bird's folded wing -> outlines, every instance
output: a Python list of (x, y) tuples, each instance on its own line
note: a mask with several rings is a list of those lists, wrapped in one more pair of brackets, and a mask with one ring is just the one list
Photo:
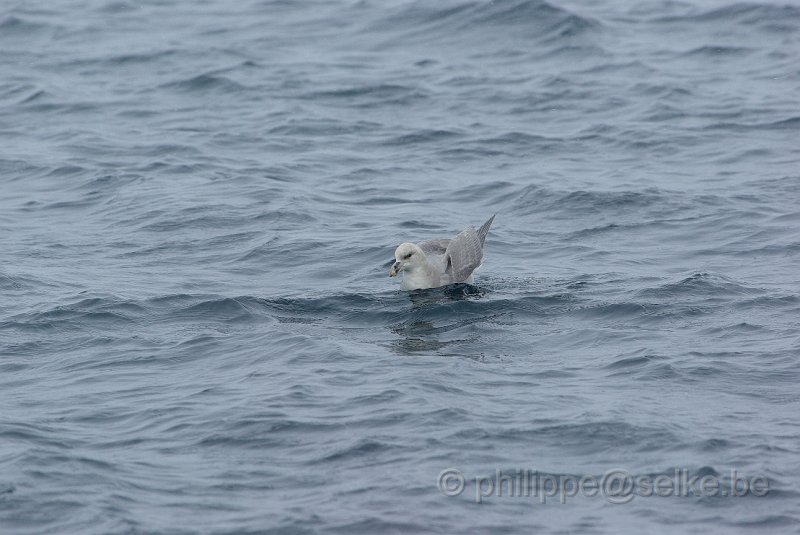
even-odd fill
[(461, 282), (467, 279), (477, 267), (481, 264), (483, 257), (483, 249), (480, 237), (474, 227), (470, 226), (450, 241), (445, 252), (445, 272), (451, 276), (454, 282)]
[(422, 250), (426, 255), (444, 255), (451, 240), (447, 239), (436, 239), (434, 240), (424, 241), (417, 244)]

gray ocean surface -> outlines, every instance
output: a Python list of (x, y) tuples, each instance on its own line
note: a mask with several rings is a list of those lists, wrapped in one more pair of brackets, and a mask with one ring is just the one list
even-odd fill
[[(51, 2), (4, 1), (0, 13), (0, 533), (272, 533), (277, 534), (440, 533), (675, 533), (798, 532), (800, 521), (800, 9), (796, 2), (476, 0), (165, 1), (56, 0)], [(474, 284), (407, 293), (387, 273), (400, 242), (450, 236), (497, 213)], [(526, 471), (548, 480), (605, 476), (612, 469), (633, 478), (714, 477), (727, 489), (732, 477), (769, 483), (766, 495), (633, 496), (621, 505), (614, 492), (546, 499), (510, 492), (506, 476)], [(476, 494), (492, 486), (502, 488), (476, 504)]]

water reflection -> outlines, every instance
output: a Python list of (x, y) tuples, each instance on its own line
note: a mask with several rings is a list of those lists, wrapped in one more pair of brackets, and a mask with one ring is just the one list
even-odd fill
[(459, 356), (476, 359), (484, 359), (483, 353), (470, 351), (471, 348), (484, 347), (478, 334), (472, 329), (464, 329), (491, 319), (493, 315), (475, 315), (476, 308), (464, 307), (465, 302), (479, 300), (486, 294), (485, 290), (469, 284), (453, 284), (445, 287), (413, 291), (408, 294), (412, 307), (413, 318), (389, 327), (390, 331), (399, 337), (391, 343), (391, 350), (400, 355), (418, 355), (433, 354), (443, 356)]

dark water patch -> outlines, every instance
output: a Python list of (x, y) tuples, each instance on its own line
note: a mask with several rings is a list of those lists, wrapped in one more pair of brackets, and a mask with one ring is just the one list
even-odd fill
[(782, 295), (761, 296), (753, 298), (740, 300), (737, 305), (743, 309), (751, 308), (771, 310), (783, 308), (788, 308), (788, 310), (796, 310), (799, 303), (800, 305), (800, 295), (795, 294), (793, 295)]
[(58, 27), (47, 23), (33, 21), (29, 18), (12, 15), (5, 15), (0, 20), (0, 40), (12, 41), (17, 36), (24, 36), (28, 38), (32, 36), (40, 35), (51, 32), (59, 28)]
[(623, 357), (605, 366), (605, 369), (609, 370), (618, 374), (625, 374), (635, 372), (659, 363), (665, 359), (665, 357), (641, 352), (637, 352), (635, 356)]
[(304, 241), (301, 243), (287, 243), (277, 239), (271, 239), (265, 243), (257, 246), (251, 249), (243, 255), (236, 258), (235, 263), (247, 262), (251, 264), (255, 264), (262, 272), (268, 265), (263, 262), (273, 262), (276, 256), (282, 252), (288, 253), (289, 261), (281, 265), (282, 268), (304, 265), (312, 259), (320, 257), (318, 251), (325, 247), (326, 243), (314, 240)]
[(749, 55), (754, 52), (754, 48), (716, 45), (705, 45), (690, 50), (684, 53), (685, 56), (690, 57), (699, 57), (724, 58), (729, 56), (732, 57), (741, 57)]
[(239, 223), (238, 219), (232, 215), (221, 215), (233, 211), (217, 206), (203, 206), (179, 210), (177, 216), (171, 214), (161, 217), (159, 221), (150, 222), (141, 226), (141, 230), (146, 231), (160, 233), (174, 232), (183, 229), (190, 230), (207, 229), (212, 230), (222, 228), (238, 227)]
[(334, 104), (367, 108), (387, 106), (408, 106), (413, 105), (428, 98), (427, 92), (419, 87), (409, 85), (389, 84), (382, 84), (378, 85), (364, 85), (317, 91), (304, 95), (302, 99), (329, 101)]
[(0, 272), (0, 288), (4, 291), (28, 291), (41, 286), (44, 282), (32, 277), (19, 274), (8, 274)]
[(655, 19), (654, 22), (663, 23), (679, 22), (693, 24), (706, 24), (710, 22), (739, 23), (748, 25), (753, 24), (760, 24), (765, 22), (800, 21), (800, 9), (795, 6), (787, 5), (762, 4), (741, 2), (701, 12), (691, 12), (677, 16), (660, 17)]
[(34, 164), (24, 159), (6, 158), (0, 158), (0, 172), (2, 172), (6, 180), (17, 180), (22, 177), (27, 177), (32, 175), (36, 175), (48, 172), (49, 168), (44, 166)]
[(542, 209), (549, 204), (550, 204), (557, 198), (558, 194), (548, 188), (536, 184), (532, 184), (524, 187), (518, 190), (514, 197), (512, 206), (514, 207), (515, 212), (523, 214), (534, 212)]
[(425, 130), (390, 138), (385, 143), (386, 145), (395, 146), (414, 145), (418, 144), (435, 143), (439, 141), (444, 141), (448, 142), (455, 137), (461, 137), (464, 135), (458, 132), (439, 130)]
[(641, 191), (602, 192), (582, 190), (567, 192), (558, 192), (536, 185), (531, 185), (523, 188), (518, 194), (514, 203), (518, 210), (525, 210), (526, 212), (548, 210), (546, 211), (568, 214), (572, 217), (576, 214), (630, 214), (631, 212), (655, 209), (662, 213), (671, 213), (677, 205), (675, 197), (657, 189), (651, 188)]
[(278, 208), (264, 211), (255, 216), (253, 220), (268, 227), (265, 228), (276, 228), (287, 227), (293, 225), (311, 225), (318, 220), (314, 211), (303, 209), (299, 209), (292, 204), (284, 208)]
[(584, 229), (573, 233), (570, 235), (570, 239), (581, 239), (602, 234), (611, 233), (615, 233), (621, 230), (629, 228), (629, 226), (624, 226), (613, 223), (602, 225), (602, 226)]
[(118, 14), (138, 11), (142, 7), (134, 3), (122, 0), (115, 0), (111, 1), (107, 1), (97, 8), (97, 11), (104, 13)]
[(2, 328), (21, 328), (34, 331), (44, 329), (51, 330), (89, 326), (93, 328), (106, 327), (121, 327), (127, 324), (135, 323), (144, 313), (145, 309), (135, 303), (96, 298), (82, 300), (68, 305), (60, 305), (50, 309), (38, 312), (32, 312), (13, 317), (8, 321), (1, 322)]
[(631, 88), (635, 92), (654, 97), (659, 97), (660, 100), (667, 101), (681, 101), (693, 95), (693, 91), (689, 88), (676, 83), (670, 84), (661, 84), (649, 82), (638, 82)]
[(63, 165), (52, 169), (44, 176), (49, 177), (71, 177), (83, 175), (90, 171), (86, 168), (81, 166), (75, 165)]
[(360, 182), (363, 180), (375, 180), (385, 176), (392, 171), (399, 171), (399, 169), (395, 169), (391, 170), (367, 167), (364, 168), (354, 169), (338, 177), (343, 180)]
[(746, 123), (728, 122), (717, 123), (711, 124), (702, 128), (704, 130), (721, 130), (729, 132), (745, 132), (763, 130), (768, 131), (775, 130), (779, 131), (786, 130), (795, 130), (800, 129), (800, 117), (791, 117), (785, 119), (769, 122)]
[[(80, 115), (96, 113), (104, 106), (100, 103), (92, 101), (73, 101), (75, 102), (64, 101), (64, 95), (57, 95), (47, 91), (37, 95), (32, 99), (23, 104), (24, 109), (31, 112), (56, 115)], [(79, 147), (78, 144), (73, 147)]]
[[(475, 184), (471, 184), (465, 185), (457, 190), (450, 193), (456, 201), (468, 201), (474, 199), (485, 199), (485, 204), (487, 207), (492, 206), (504, 205), (516, 198), (519, 194), (519, 187), (511, 181), (492, 180)], [(535, 186), (528, 186), (535, 189)]]
[(160, 89), (171, 90), (184, 93), (205, 93), (234, 94), (247, 91), (249, 88), (226, 77), (219, 74), (212, 74), (208, 73), (195, 76), (190, 78), (167, 83), (161, 86)]
[(579, 191), (569, 193), (556, 201), (558, 207), (564, 210), (573, 210), (580, 211), (588, 209), (598, 211), (611, 209), (615, 210), (628, 209), (635, 206), (647, 206), (664, 201), (664, 195), (657, 190), (652, 190), (640, 192), (632, 191), (609, 193), (605, 192)]
[[(344, 534), (353, 533), (418, 533), (423, 532), (432, 526), (423, 523), (406, 520), (390, 520), (370, 515), (365, 518), (356, 522), (348, 522), (332, 526), (332, 533)], [(446, 526), (446, 522), (442, 522), (442, 529)], [(302, 531), (296, 535), (305, 535)]]
[[(626, 73), (630, 75), (639, 77), (652, 76), (656, 71), (651, 67), (639, 61), (634, 61), (625, 63), (616, 63), (614, 62), (597, 64), (585, 69), (576, 72), (583, 75), (594, 74), (612, 73), (619, 75)], [(623, 105), (622, 101), (616, 101), (617, 106)], [(576, 52), (583, 52), (579, 48)]]
[(759, 332), (769, 332), (770, 329), (762, 325), (756, 325), (745, 322), (721, 326), (710, 327), (702, 331), (703, 334), (716, 335), (724, 335), (751, 334)]
[(463, 162), (472, 160), (473, 161), (484, 161), (488, 158), (498, 157), (503, 155), (505, 151), (481, 148), (475, 149), (470, 149), (462, 147), (442, 149), (437, 151), (437, 155), (445, 161), (454, 161)]
[(766, 149), (745, 149), (738, 153), (729, 155), (719, 160), (721, 163), (728, 164), (733, 164), (746, 162), (755, 159), (771, 159), (774, 155), (773, 151)]
[(18, 489), (13, 484), (7, 483), (0, 483), (0, 500), (6, 499)]
[[(415, 338), (420, 341), (424, 341), (424, 337), (444, 334), (456, 330), (464, 330), (463, 327), (469, 327), (476, 323), (489, 321), (492, 317), (480, 316), (481, 317), (466, 319), (448, 323), (440, 322), (436, 325), (429, 321), (424, 321), (416, 320), (403, 323), (392, 328), (392, 332), (407, 339)], [(453, 341), (441, 342), (435, 341), (435, 344), (440, 347), (453, 343)]]
[(800, 7), (789, 5), (778, 5), (747, 3), (740, 3), (710, 11), (696, 18), (701, 21), (723, 20), (727, 22), (735, 21), (745, 25), (758, 26), (766, 30), (775, 31), (790, 31), (800, 27)]
[(41, 446), (52, 448), (56, 451), (68, 451), (83, 445), (84, 441), (79, 440), (75, 437), (59, 437), (59, 434), (63, 429), (56, 425), (35, 424), (18, 422), (7, 422), (0, 431), (0, 435), (7, 444), (19, 442), (29, 447), (32, 445)]
[(398, 225), (401, 228), (419, 230), (428, 230), (439, 229), (438, 225), (435, 225), (431, 223), (414, 219), (416, 220), (411, 220), (399, 222)]
[(324, 463), (332, 461), (342, 461), (357, 460), (360, 462), (369, 462), (369, 459), (376, 457), (381, 453), (394, 449), (391, 445), (380, 441), (367, 439), (361, 439), (346, 447), (330, 453), (317, 460), (316, 463)]
[(787, 528), (796, 526), (800, 518), (796, 515), (776, 515), (763, 515), (756, 519), (749, 521), (724, 521), (724, 524), (734, 527), (762, 529), (786, 527)]
[[(112, 65), (117, 65), (124, 66), (134, 64), (140, 64), (149, 65), (155, 62), (168, 58), (172, 58), (180, 54), (177, 49), (168, 49), (166, 50), (157, 50), (145, 53), (127, 53), (114, 56), (105, 59), (106, 62)], [(214, 81), (206, 80), (199, 83), (209, 83)]]
[(730, 441), (723, 439), (716, 438), (712, 438), (703, 441), (699, 443), (697, 447), (704, 450), (711, 451), (715, 451), (724, 450), (734, 446)]
[(787, 257), (796, 256), (800, 251), (800, 242), (793, 242), (795, 243), (783, 244), (772, 244), (752, 249), (742, 249), (735, 252), (737, 255), (751, 258), (755, 255), (774, 256)]
[(415, 290), (409, 293), (409, 297), (412, 303), (416, 306), (425, 306), (435, 304), (444, 303), (451, 304), (466, 299), (483, 297), (486, 291), (474, 285), (463, 283), (456, 283), (438, 288), (434, 288), (419, 290)]
[[(62, 65), (61, 68), (73, 68), (80, 69), (87, 73), (100, 69), (133, 75), (136, 69), (149, 69), (170, 67), (174, 70), (173, 60), (180, 62), (182, 53), (179, 49), (155, 49), (145, 52), (138, 52), (128, 51), (121, 53), (117, 51), (110, 52), (110, 55), (95, 55), (91, 57), (75, 58), (66, 65)], [(161, 87), (172, 87), (169, 83)]]
[(344, 124), (340, 121), (329, 119), (324, 119), (310, 118), (298, 120), (299, 119), (290, 118), (283, 124), (271, 128), (268, 132), (270, 134), (277, 134), (291, 136), (325, 136), (350, 135), (358, 132), (373, 131), (377, 130), (380, 125), (370, 122), (363, 121), (361, 122)]
[(651, 313), (652, 305), (641, 304), (637, 303), (624, 302), (622, 303), (600, 303), (583, 305), (575, 307), (570, 313), (575, 316), (588, 319), (607, 320), (615, 320), (634, 319)]
[(412, 42), (427, 43), (459, 43), (469, 46), (477, 36), (497, 35), (498, 30), (505, 32), (504, 37), (509, 35), (525, 39), (562, 39), (576, 37), (603, 28), (599, 21), (588, 16), (574, 13), (540, 0), (518, 0), (502, 2), (458, 2), (433, 6), (423, 2), (413, 2), (394, 11), (388, 18), (379, 20), (372, 29), (391, 28)]
[(254, 302), (282, 322), (289, 323), (310, 324), (324, 322), (336, 325), (355, 325), (363, 327), (370, 324), (379, 324), (397, 315), (397, 311), (400, 307), (400, 300), (396, 297), (349, 294), (328, 297), (310, 298), (292, 298), (258, 299)]
[(644, 298), (666, 298), (685, 297), (693, 299), (699, 299), (706, 298), (715, 300), (727, 297), (753, 295), (764, 293), (761, 289), (746, 286), (721, 275), (704, 272), (700, 272), (691, 275), (677, 282), (665, 284), (656, 288), (650, 288), (638, 291), (637, 295)]
[(0, 98), (11, 101), (9, 105), (24, 105), (47, 97), (48, 95), (45, 90), (26, 85), (22, 85), (20, 86), (13, 86), (8, 90), (3, 92), (0, 96)]
[[(558, 441), (569, 451), (581, 451), (595, 453), (613, 451), (653, 451), (663, 448), (664, 444), (674, 443), (676, 439), (675, 435), (668, 430), (657, 427), (634, 426), (623, 422), (606, 421), (602, 422), (557, 425), (537, 427), (529, 430), (511, 430), (499, 431), (492, 435), (494, 439), (502, 441), (513, 441), (517, 440), (528, 441), (532, 444), (538, 444), (549, 442), (549, 437), (558, 437)], [(591, 436), (591, 440), (586, 439)]]
[(689, 379), (698, 380), (706, 380), (710, 378), (718, 380), (722, 379), (722, 377), (731, 372), (733, 367), (729, 363), (713, 362), (708, 365), (682, 366), (681, 369), (682, 373)]
[(526, 147), (542, 143), (548, 145), (562, 141), (558, 138), (550, 138), (543, 136), (530, 134), (522, 132), (508, 132), (496, 137), (480, 139), (477, 143), (483, 145), (491, 145), (495, 144), (502, 145), (509, 145), (521, 147)]
[(176, 318), (195, 317), (199, 319), (239, 323), (253, 317), (253, 313), (250, 307), (248, 307), (246, 301), (235, 298), (222, 298), (213, 300), (206, 300), (172, 312), (171, 315)]
[(351, 399), (350, 402), (353, 406), (357, 407), (364, 403), (372, 404), (373, 403), (386, 403), (395, 401), (405, 397), (404, 393), (395, 389), (388, 389), (377, 393), (374, 393), (357, 396)]
[[(488, 156), (497, 156), (511, 154), (518, 154), (522, 152), (529, 154), (546, 154), (566, 145), (568, 141), (562, 138), (541, 136), (520, 132), (509, 132), (498, 136), (473, 140), (466, 140), (461, 151)], [(453, 149), (449, 149), (446, 154), (454, 154)]]

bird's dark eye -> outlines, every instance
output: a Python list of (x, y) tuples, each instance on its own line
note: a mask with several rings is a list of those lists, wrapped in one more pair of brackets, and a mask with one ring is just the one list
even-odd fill
[(407, 260), (408, 259), (412, 256), (413, 253), (409, 253), (405, 255), (404, 258), (405, 259)]

